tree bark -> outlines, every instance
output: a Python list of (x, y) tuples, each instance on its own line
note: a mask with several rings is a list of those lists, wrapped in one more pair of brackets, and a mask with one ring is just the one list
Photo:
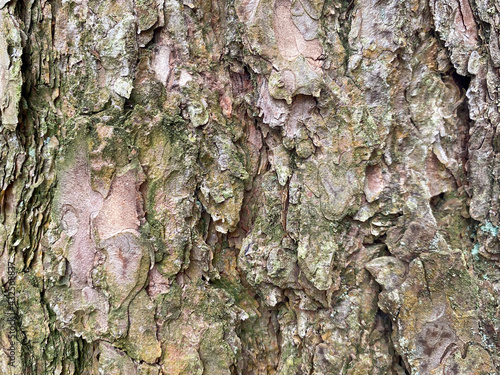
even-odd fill
[(0, 373), (4, 374), (244, 375), (299, 374), (500, 374), (500, 215), (499, 67), (500, 4), (492, 0), (109, 0), (0, 0), (0, 274), (4, 291), (0, 297)]

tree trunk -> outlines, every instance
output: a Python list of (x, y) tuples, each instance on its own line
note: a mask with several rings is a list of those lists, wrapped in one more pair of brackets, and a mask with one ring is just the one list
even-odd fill
[(109, 0), (0, 0), (0, 229), (2, 293), (0, 303), (0, 374), (246, 375), (339, 374), (498, 374), (500, 370), (500, 202), (499, 67), (500, 3), (490, 0)]

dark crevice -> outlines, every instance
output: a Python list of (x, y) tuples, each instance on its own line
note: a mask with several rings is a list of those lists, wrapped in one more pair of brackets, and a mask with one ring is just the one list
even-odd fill
[(237, 95), (242, 94), (249, 92), (254, 88), (252, 84), (252, 78), (251, 74), (246, 66), (243, 66), (242, 72), (237, 72), (231, 71), (229, 72), (231, 79), (233, 94)]
[(451, 76), (458, 87), (464, 90), (464, 92), (468, 90), (471, 81), (471, 77), (469, 76), (464, 76), (457, 73), (455, 69), (454, 68), (451, 74)]
[(443, 204), (445, 196), (445, 193), (443, 192), (435, 196), (431, 197), (430, 201), (430, 205), (433, 210), (433, 211), (438, 210), (441, 205)]
[[(150, 50), (155, 48), (157, 47), (154, 47), (158, 45), (159, 37), (160, 34), (163, 28), (164, 27), (156, 27), (153, 31), (153, 36), (149, 42), (143, 47), (140, 47), (145, 50), (148, 49)], [(146, 31), (148, 30), (143, 30)]]
[(442, 77), (443, 81), (451, 78), (453, 82), (459, 89), (461, 98), (455, 106), (459, 136), (460, 148), (457, 158), (460, 162), (459, 164), (461, 168), (460, 171), (450, 171), (454, 178), (458, 188), (464, 185), (466, 193), (470, 194), (469, 188), (467, 185), (468, 177), (467, 179), (468, 172), (469, 148), (470, 130), (472, 121), (470, 120), (469, 105), (466, 93), (470, 85), (472, 77), (470, 76), (464, 76), (457, 73), (456, 69), (452, 67), (447, 74), (443, 74)]
[[(395, 317), (397, 320), (397, 314), (394, 318), (394, 314), (389, 314), (378, 308), (375, 314), (374, 325), (374, 330), (378, 331), (384, 337), (386, 342), (388, 346), (389, 352), (392, 353), (392, 365), (394, 373), (401, 373), (397, 369), (397, 367), (404, 371), (404, 374), (411, 374), (402, 356), (397, 351), (395, 346), (393, 342), (394, 332), (393, 324)], [(377, 292), (377, 303), (378, 305), (379, 294)]]
[(469, 155), (469, 146), (470, 134), (471, 122), (470, 117), (467, 97), (465, 97), (464, 101), (461, 106), (457, 110), (457, 116), (463, 120), (462, 127), (460, 130), (462, 136), (461, 143), (461, 147), (460, 158), (462, 165), (462, 169), (464, 174), (464, 178), (463, 185), (467, 184), (468, 165)]
[(55, 32), (56, 20), (56, 16), (58, 11), (59, 5), (57, 1), (53, 1), (52, 3), (51, 1), (51, 40), (54, 41), (55, 39)]
[(379, 308), (378, 309), (376, 313), (375, 320), (380, 323), (383, 328), (383, 333), (387, 334), (389, 338), (390, 337), (392, 333), (393, 328), (392, 327), (392, 321), (391, 316), (383, 311)]
[[(387, 330), (386, 331), (386, 337), (390, 344), (390, 349), (393, 353), (393, 368), (398, 367), (402, 370), (405, 375), (409, 375), (412, 373), (409, 369), (407, 364), (402, 355), (397, 352), (392, 340), (393, 334), (393, 322), (391, 316), (385, 313), (379, 309), (377, 312), (377, 317), (381, 317), (379, 318), (384, 320), (383, 321)], [(396, 370), (396, 374), (401, 372)]]
[(411, 373), (409, 369), (408, 369), (406, 364), (402, 356), (397, 355), (396, 357), (397, 361), (396, 363), (403, 369), (405, 375), (410, 375)]

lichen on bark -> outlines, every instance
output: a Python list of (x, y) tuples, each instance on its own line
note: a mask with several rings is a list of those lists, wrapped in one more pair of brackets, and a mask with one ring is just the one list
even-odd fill
[[(3, 286), (0, 302), (0, 373), (5, 374), (241, 375), (304, 374), (495, 374), (500, 372), (499, 174), (497, 128), (499, 123), (500, 5), (490, 0), (369, 1), (365, 0), (108, 0), (0, 0), (0, 274)], [(15, 265), (15, 299), (10, 293), (9, 265)]]

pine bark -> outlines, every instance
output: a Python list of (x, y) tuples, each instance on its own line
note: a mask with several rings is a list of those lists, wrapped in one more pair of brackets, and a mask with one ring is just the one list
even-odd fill
[(500, 374), (500, 215), (500, 141), (496, 131), (500, 121), (500, 4), (493, 0), (0, 0), (0, 275), (3, 287), (0, 299), (0, 374), (234, 375), (349, 374)]

